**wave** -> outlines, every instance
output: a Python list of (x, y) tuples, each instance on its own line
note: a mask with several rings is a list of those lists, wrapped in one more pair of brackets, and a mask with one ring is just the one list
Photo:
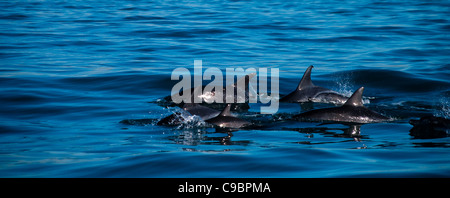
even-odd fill
[(169, 93), (172, 87), (176, 82), (171, 80), (169, 75), (160, 76), (162, 75), (148, 75), (140, 73), (138, 74), (131, 74), (128, 72), (124, 74), (111, 74), (106, 76), (84, 77), (75, 77), (63, 78), (58, 81), (62, 83), (71, 88), (78, 90), (86, 90), (107, 91), (123, 93), (131, 94), (144, 95), (152, 95), (156, 89), (159, 91), (163, 91)]
[(346, 76), (350, 76), (350, 80), (352, 84), (360, 86), (370, 87), (382, 89), (395, 92), (394, 94), (399, 92), (402, 93), (420, 93), (437, 91), (446, 90), (450, 88), (450, 83), (443, 81), (428, 79), (415, 74), (411, 74), (406, 72), (400, 71), (396, 71), (384, 69), (358, 69), (356, 70), (352, 70), (334, 73), (332, 76), (339, 77)]

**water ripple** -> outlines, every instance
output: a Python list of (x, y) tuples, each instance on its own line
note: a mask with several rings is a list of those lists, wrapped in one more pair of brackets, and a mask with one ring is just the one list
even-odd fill
[[(345, 5), (339, 2), (281, 1), (196, 1), (182, 2), (154, 1), (150, 2), (134, 1), (27, 1), (4, 1), (0, 6), (0, 132), (0, 177), (449, 177), (449, 137), (423, 139), (411, 137), (409, 120), (432, 115), (449, 117), (450, 71), (448, 1), (360, 1)], [(261, 127), (230, 132), (218, 131), (209, 126), (186, 123), (181, 127), (156, 126), (159, 120), (181, 109), (165, 100), (176, 82), (170, 78), (173, 69), (183, 67), (193, 70), (193, 61), (203, 59), (203, 68), (217, 67), (223, 71), (229, 67), (256, 68), (267, 67), (280, 69), (280, 94), (285, 95), (294, 90), (308, 65), (315, 65), (312, 75), (313, 83), (348, 95), (361, 86), (365, 86), (364, 97), (367, 107), (392, 118), (391, 122), (353, 126), (337, 123), (314, 123), (293, 121), (292, 116), (304, 111), (334, 106), (326, 104), (281, 104), (276, 115), (262, 115), (257, 112), (261, 104), (249, 104), (249, 111), (235, 112), (242, 118), (255, 123)]]

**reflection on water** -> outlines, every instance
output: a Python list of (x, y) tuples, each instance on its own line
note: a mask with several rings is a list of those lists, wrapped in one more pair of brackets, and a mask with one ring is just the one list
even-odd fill
[[(331, 128), (326, 127), (322, 127), (302, 128), (282, 128), (285, 130), (292, 130), (307, 134), (320, 133), (333, 136), (335, 137), (354, 138), (358, 138), (354, 140), (357, 141), (361, 141), (359, 140), (363, 137), (361, 134), (361, 125), (355, 125), (345, 124), (346, 128), (341, 128), (329, 127)], [(337, 130), (343, 132), (342, 134), (333, 132)]]
[[(348, 177), (364, 175), (400, 176), (433, 175), (449, 177), (449, 138), (437, 124), (431, 128), (440, 132), (433, 135), (411, 132), (409, 120), (431, 115), (449, 118), (450, 76), (448, 1), (432, 1), (376, 2), (364, 0), (342, 5), (339, 1), (290, 3), (286, 1), (191, 1), (187, 3), (132, 1), (89, 1), (89, 6), (83, 1), (17, 1), (3, 1), (0, 5), (0, 102), (2, 106), (0, 110), (0, 177), (258, 177)], [(258, 103), (234, 112), (240, 117), (261, 127), (222, 132), (200, 122), (195, 117), (178, 126), (157, 126), (157, 122), (178, 108), (160, 99), (168, 96), (175, 82), (171, 80), (171, 71), (182, 66), (192, 71), (194, 59), (203, 59), (203, 69), (216, 67), (224, 71), (227, 67), (258, 68), (280, 68), (280, 95), (293, 92), (308, 65), (316, 66), (311, 78), (315, 84), (349, 95), (355, 89), (364, 85), (369, 109), (394, 118), (392, 122), (361, 125), (346, 125), (342, 123), (324, 124), (292, 121), (290, 117), (305, 111), (334, 106), (321, 104), (281, 104), (277, 114), (268, 116), (258, 114)], [(210, 155), (205, 152), (222, 152), (218, 155)], [(363, 151), (353, 148), (370, 148)]]
[[(362, 135), (361, 134), (361, 125), (359, 124), (341, 124), (346, 127), (345, 128), (335, 127), (318, 127), (296, 128), (283, 128), (283, 130), (288, 130), (297, 131), (303, 134), (306, 134), (308, 138), (313, 138), (315, 133), (330, 137), (346, 138), (342, 141), (350, 141), (361, 142), (363, 138), (364, 139), (368, 139), (370, 137)], [(306, 144), (310, 144), (312, 143), (308, 141), (304, 141), (302, 142), (298, 142), (296, 143)], [(330, 142), (320, 142), (315, 144), (321, 144), (328, 143)], [(321, 124), (318, 126), (322, 126), (327, 124)]]
[[(235, 129), (213, 128), (214, 132), (206, 128), (197, 128), (195, 129), (189, 129), (177, 130), (176, 134), (167, 137), (167, 139), (177, 144), (189, 146), (208, 145), (231, 145), (248, 146), (258, 137), (253, 137), (253, 139), (243, 140), (233, 140), (234, 133), (238, 134), (246, 132)], [(368, 135), (361, 135), (361, 125), (355, 125), (347, 124), (343, 127), (324, 127), (320, 126), (316, 127), (294, 128), (284, 128), (275, 130), (271, 129), (267, 129), (266, 131), (296, 131), (305, 135), (306, 138), (314, 138), (314, 134), (319, 134), (325, 137), (331, 137), (333, 141), (342, 142), (350, 142), (348, 141), (360, 142), (364, 139), (369, 139)], [(294, 141), (295, 143), (304, 144), (325, 144), (331, 142), (322, 142), (312, 143), (309, 141)], [(257, 130), (264, 132), (265, 128), (260, 128)], [(343, 139), (334, 139), (337, 137)], [(219, 147), (218, 146), (219, 150), (224, 150)]]
[(419, 143), (413, 143), (414, 145), (414, 147), (427, 147), (444, 148), (450, 148), (450, 143), (446, 142), (421, 142)]
[[(242, 129), (231, 129), (214, 127), (209, 125), (201, 124), (201, 125), (189, 123), (172, 126), (164, 126), (163, 128), (174, 132), (174, 135), (164, 138), (176, 144), (190, 146), (209, 145), (218, 146), (223, 145), (227, 146), (231, 145), (238, 146), (243, 146), (236, 150), (246, 150), (245, 147), (250, 146), (250, 148), (258, 137), (258, 133), (251, 137), (246, 137), (245, 139), (233, 140), (235, 134), (247, 133), (249, 131), (272, 132), (277, 133), (293, 131), (297, 132), (301, 134), (298, 141), (291, 139), (287, 142), (309, 145), (326, 145), (332, 143), (359, 142), (363, 144), (357, 147), (358, 149), (367, 148), (366, 141), (377, 141), (372, 139), (369, 134), (364, 134), (363, 126), (369, 127), (378, 124), (333, 123), (335, 122), (325, 123), (316, 123), (292, 121), (289, 120), (290, 115), (281, 113), (269, 118), (268, 115), (262, 115), (246, 118), (253, 123), (257, 123), (253, 127)], [(159, 119), (126, 119), (119, 122), (123, 124), (139, 126), (156, 125)], [(412, 142), (413, 147), (448, 147), (448, 144), (444, 138), (441, 142)], [(406, 143), (397, 142), (394, 138), (392, 141), (382, 141), (372, 145), (371, 148), (380, 148), (393, 147), (405, 144)], [(219, 147), (207, 151), (224, 151), (226, 150), (231, 151), (235, 149), (226, 149)], [(205, 150), (190, 148), (182, 148), (192, 151), (205, 151)], [(330, 139), (317, 141), (316, 137), (324, 137)], [(412, 139), (424, 139), (410, 134)], [(293, 122), (294, 127), (289, 127), (289, 122)], [(297, 127), (300, 125), (305, 127)]]
[(231, 132), (209, 132), (201, 130), (183, 130), (176, 134), (177, 135), (169, 136), (167, 139), (179, 144), (191, 146), (201, 145), (239, 145), (246, 146), (252, 141), (246, 140), (232, 141), (233, 133)]

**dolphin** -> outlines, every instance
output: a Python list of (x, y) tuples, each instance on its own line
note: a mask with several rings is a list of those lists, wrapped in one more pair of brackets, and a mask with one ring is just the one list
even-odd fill
[[(250, 73), (240, 78), (234, 83), (230, 85), (226, 86), (216, 86), (217, 90), (222, 90), (222, 101), (227, 102), (226, 97), (227, 99), (227, 89), (234, 89), (234, 94), (234, 98), (233, 102), (237, 104), (233, 106), (233, 110), (244, 111), (248, 110), (250, 107), (248, 104), (250, 97), (258, 96), (257, 92), (253, 88), (252, 86), (249, 86), (250, 80), (258, 74), (255, 73)], [(216, 95), (216, 90), (208, 91), (202, 91), (207, 86), (198, 86), (200, 87), (195, 87), (181, 91), (180, 92), (180, 96), (182, 92), (191, 92), (191, 102), (193, 103), (194, 99), (196, 98), (205, 106), (217, 109), (222, 109), (226, 106), (225, 103), (204, 103), (206, 99), (212, 100), (216, 100), (216, 98), (221, 96)], [(181, 107), (185, 103), (176, 104), (172, 102), (172, 97), (174, 97), (170, 95), (165, 97), (161, 102), (158, 102), (160, 106), (177, 106)], [(237, 86), (240, 84), (244, 84), (246, 86), (244, 88)], [(239, 95), (238, 92), (244, 92), (244, 96)], [(244, 101), (244, 104), (239, 102)]]
[[(232, 84), (227, 86), (216, 86), (217, 89), (222, 91), (223, 102), (226, 102), (226, 97), (227, 89), (230, 88), (234, 89), (234, 99), (234, 103), (237, 103), (239, 101), (243, 101), (248, 102), (249, 100), (249, 96), (252, 96), (257, 95), (256, 91), (254, 90), (252, 86), (249, 86), (250, 80), (251, 79), (257, 75), (256, 73), (251, 73), (242, 77)], [(220, 96), (216, 95), (215, 90), (209, 91), (201, 91), (207, 86), (202, 86), (200, 90), (199, 87), (196, 87), (180, 91), (180, 95), (183, 92), (190, 92), (191, 94), (191, 100), (194, 100), (194, 98), (198, 98), (198, 100), (202, 101), (202, 102), (208, 98), (208, 99), (212, 100)], [(166, 96), (164, 99), (168, 101), (171, 101), (172, 96)], [(238, 94), (238, 92), (244, 92), (244, 98), (241, 98)], [(239, 87), (238, 85), (243, 83), (244, 87)]]
[(312, 83), (311, 78), (311, 72), (313, 67), (312, 65), (307, 68), (299, 84), (295, 90), (289, 94), (283, 97), (278, 101), (283, 102), (299, 103), (308, 102), (315, 102), (328, 103), (343, 104), (348, 98), (336, 92), (323, 87), (317, 86)]
[[(246, 104), (249, 100), (249, 97), (252, 96), (257, 95), (256, 91), (254, 90), (252, 86), (249, 86), (250, 80), (251, 79), (256, 76), (256, 73), (251, 73), (244, 76), (239, 79), (234, 83), (229, 86), (216, 86), (216, 88), (220, 90), (221, 89), (223, 90), (222, 94), (223, 100), (223, 102), (226, 102), (227, 94), (227, 89), (234, 89), (233, 100), (234, 103), (238, 103), (238, 101), (245, 101)], [(191, 94), (195, 97), (200, 98), (203, 100), (201, 101), (208, 99), (206, 98), (212, 99), (216, 97), (220, 97), (216, 94), (215, 90), (209, 91), (198, 92), (194, 91), (195, 89), (194, 87), (191, 92)], [(244, 94), (243, 99), (242, 96), (238, 95), (238, 92), (243, 92)], [(240, 83), (244, 85), (244, 87), (239, 87)], [(200, 93), (200, 95), (195, 95), (195, 93)]]
[(206, 121), (207, 122), (222, 128), (233, 128), (235, 129), (244, 127), (252, 125), (251, 123), (242, 119), (232, 116), (231, 111), (230, 113), (231, 104), (227, 104), (227, 105), (219, 115)]
[(292, 118), (299, 120), (320, 121), (336, 121), (340, 122), (363, 123), (368, 123), (388, 121), (386, 120), (390, 119), (386, 117), (366, 108), (363, 104), (362, 99), (362, 94), (365, 87), (361, 87), (353, 93), (351, 97), (340, 107), (320, 109), (310, 111), (296, 115)]

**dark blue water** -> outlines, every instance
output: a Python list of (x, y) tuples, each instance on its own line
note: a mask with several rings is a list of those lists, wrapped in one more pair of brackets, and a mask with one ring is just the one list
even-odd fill
[[(450, 3), (446, 1), (358, 1), (350, 4), (337, 1), (294, 2), (274, 1), (155, 1), (151, 2), (131, 1), (1, 1), (0, 9), (0, 177), (450, 177), (450, 137), (423, 139), (411, 136), (409, 120), (429, 115), (450, 117)], [(225, 71), (226, 67), (280, 68), (280, 94), (289, 94), (296, 86), (308, 65), (315, 65), (312, 76), (314, 83), (348, 95), (361, 86), (365, 87), (364, 95), (370, 103), (365, 106), (392, 118), (391, 122), (362, 125), (360, 135), (351, 135), (347, 125), (299, 122), (283, 119), (303, 111), (299, 104), (281, 104), (278, 113), (272, 116), (258, 115), (258, 104), (252, 104), (250, 110), (239, 115), (246, 119), (270, 124), (267, 128), (239, 130), (228, 134), (216, 132), (214, 128), (189, 126), (174, 127), (156, 126), (158, 120), (177, 111), (176, 107), (166, 108), (160, 104), (161, 98), (167, 97), (176, 81), (170, 81), (171, 72), (178, 67), (193, 69), (194, 58), (203, 60), (203, 68), (218, 67)], [(120, 122), (124, 120), (134, 121), (143, 119), (147, 122)], [(323, 104), (311, 108), (329, 107)]]

